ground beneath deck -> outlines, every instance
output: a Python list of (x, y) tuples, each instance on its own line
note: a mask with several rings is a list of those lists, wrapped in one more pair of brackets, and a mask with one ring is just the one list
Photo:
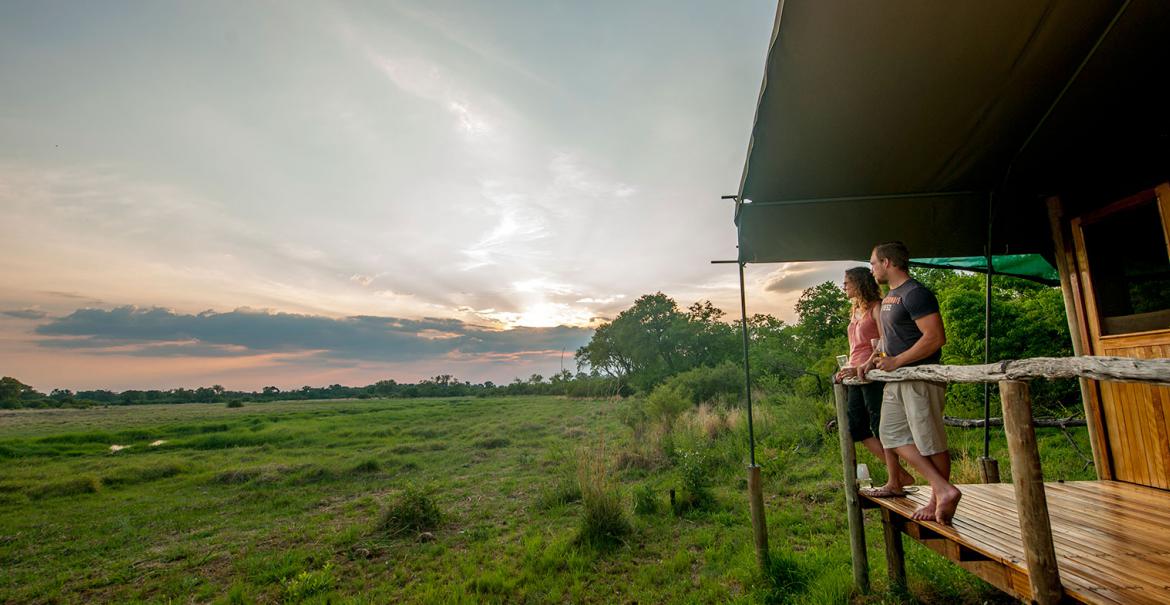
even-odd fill
[[(1046, 482), (1045, 488), (1061, 580), (1068, 598), (1085, 603), (1170, 603), (1170, 492), (1121, 482), (1108, 481)], [(884, 507), (903, 531), (998, 587), (1019, 596), (1030, 593), (1013, 488), (1012, 484), (975, 484), (958, 486), (964, 494), (951, 528), (930, 522), (909, 521), (910, 514), (930, 498), (930, 488), (924, 487), (906, 497), (887, 499), (863, 498), (863, 505)]]

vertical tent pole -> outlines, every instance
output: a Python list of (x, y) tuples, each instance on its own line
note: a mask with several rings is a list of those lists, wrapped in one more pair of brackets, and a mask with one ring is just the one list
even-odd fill
[(750, 464), (748, 468), (748, 487), (754, 538), (758, 561), (762, 569), (766, 572), (769, 566), (769, 551), (767, 538), (766, 519), (763, 505), (761, 468), (756, 464), (754, 442), (754, 431), (750, 374), (748, 320), (746, 312), (746, 297), (744, 281), (744, 262), (738, 261), (741, 308), (741, 321), (743, 345), (744, 385), (746, 397), (749, 437)]
[[(990, 364), (991, 313), (992, 295), (992, 276), (994, 272), (992, 249), (992, 235), (994, 194), (989, 194), (988, 199), (987, 224), (986, 267), (985, 280), (985, 327), (983, 364)], [(983, 455), (980, 461), (982, 479), (983, 483), (998, 483), (1000, 479), (998, 462), (990, 456), (990, 383), (984, 382), (984, 428)]]
[(752, 397), (750, 377), (749, 346), (749, 337), (746, 310), (746, 300), (744, 276), (744, 262), (738, 262), (739, 282), (741, 305), (741, 317), (745, 390), (748, 420), (749, 436), (750, 465), (756, 467), (754, 443), (754, 429), (752, 415)]

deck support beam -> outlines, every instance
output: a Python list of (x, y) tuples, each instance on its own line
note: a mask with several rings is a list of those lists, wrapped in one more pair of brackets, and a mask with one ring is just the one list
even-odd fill
[(1033, 602), (1046, 605), (1059, 603), (1063, 594), (1063, 589), (1060, 581), (1037, 444), (1032, 419), (1030, 392), (1027, 382), (1004, 380), (999, 383), (1003, 409), (1004, 421), (1022, 539)]
[(891, 588), (904, 591), (907, 585), (906, 578), (902, 532), (899, 520), (887, 509), (882, 509), (882, 517), (888, 575)]
[(849, 529), (854, 585), (859, 592), (868, 593), (870, 588), (869, 575), (862, 511), (857, 487), (855, 463), (856, 459), (853, 441), (849, 431), (846, 410), (847, 393), (844, 385), (834, 382), (833, 388), (836, 406), (837, 422), (843, 468), (845, 497)]

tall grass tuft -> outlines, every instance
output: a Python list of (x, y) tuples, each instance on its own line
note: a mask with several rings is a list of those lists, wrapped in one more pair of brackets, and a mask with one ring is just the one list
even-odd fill
[(52, 482), (34, 486), (27, 490), (28, 498), (37, 499), (52, 497), (64, 497), (83, 494), (96, 493), (100, 490), (101, 484), (99, 479), (95, 477), (83, 476), (57, 482)]
[(605, 453), (604, 442), (594, 449), (583, 449), (580, 454), (577, 475), (583, 505), (582, 516), (577, 539), (579, 543), (586, 544), (599, 548), (610, 548), (623, 541), (624, 537), (630, 533), (632, 528), (624, 510), (620, 488), (611, 475)]
[(422, 532), (434, 530), (442, 523), (443, 515), (431, 494), (427, 491), (412, 484), (408, 484), (401, 494), (382, 511), (378, 527), (394, 536), (402, 535), (407, 532)]

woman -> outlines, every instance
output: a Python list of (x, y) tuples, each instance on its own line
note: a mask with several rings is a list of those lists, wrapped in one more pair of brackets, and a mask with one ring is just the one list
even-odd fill
[[(897, 455), (891, 450), (885, 450), (877, 437), (884, 384), (878, 381), (857, 385), (847, 385), (847, 415), (850, 434), (855, 442), (860, 442), (876, 457), (885, 461), (890, 479), (881, 487), (863, 490), (865, 494), (874, 497), (894, 497), (904, 495), (903, 487), (913, 484), (914, 478), (900, 466)], [(867, 363), (874, 353), (872, 342), (881, 337), (878, 319), (880, 312), (881, 293), (869, 268), (856, 267), (846, 271), (844, 282), (845, 293), (852, 303), (848, 335), (850, 347), (849, 365), (838, 373), (838, 380), (856, 376), (856, 369)]]

